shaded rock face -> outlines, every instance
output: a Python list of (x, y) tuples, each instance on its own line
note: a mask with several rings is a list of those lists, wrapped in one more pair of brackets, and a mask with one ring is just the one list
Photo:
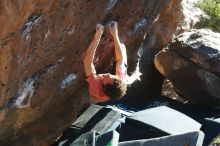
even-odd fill
[[(27, 145), (34, 145), (38, 146), (51, 144), (62, 132), (90, 102), (87, 93), (87, 85), (85, 79), (81, 56), (90, 43), (95, 31), (95, 27), (98, 22), (105, 24), (110, 21), (114, 20), (119, 22), (119, 32), (121, 40), (127, 46), (129, 72), (134, 71), (137, 61), (137, 52), (142, 44), (145, 34), (148, 33), (148, 38), (155, 35), (156, 27), (156, 22), (162, 26), (166, 21), (166, 15), (169, 19), (170, 14), (179, 11), (181, 1), (169, 0), (142, 0), (138, 1), (134, 0), (123, 1), (113, 0), (106, 1), (84, 0), (24, 0), (22, 1), (1, 1), (0, 4), (0, 95), (0, 145), (14, 146)], [(110, 62), (113, 55), (113, 47), (112, 38), (105, 32), (97, 52), (95, 62), (98, 72), (104, 72), (110, 69)], [(171, 38), (172, 34), (176, 28), (176, 21), (174, 26), (170, 21), (166, 26), (172, 29), (165, 42), (160, 45), (159, 49), (166, 45)], [(160, 30), (158, 34), (163, 34), (164, 30)], [(150, 58), (151, 65), (154, 58)], [(164, 35), (156, 35), (160, 38)]]
[(173, 83), (178, 93), (179, 93), (188, 99), (197, 103), (198, 104), (219, 105), (220, 103), (220, 49), (220, 34), (207, 30), (202, 29), (200, 30), (193, 30), (189, 32), (186, 32), (178, 36), (173, 41), (168, 48), (158, 53), (155, 58), (155, 64), (157, 69)]
[(141, 78), (141, 82), (137, 82), (133, 84), (127, 94), (128, 100), (124, 99), (127, 104), (137, 104), (138, 106), (145, 103), (146, 97), (149, 99), (149, 98), (153, 98), (157, 97), (161, 95), (162, 85), (164, 80), (164, 76), (161, 75), (158, 70), (155, 69), (154, 60), (154, 56), (166, 46), (171, 42), (174, 33), (176, 33), (177, 28), (180, 24), (183, 18), (182, 7), (182, 1), (180, 0), (176, 0), (178, 1), (169, 1), (166, 6), (162, 9), (160, 14), (154, 22), (152, 26), (146, 34), (145, 38), (139, 50), (140, 60), (139, 58), (140, 63), (139, 68), (142, 74)]

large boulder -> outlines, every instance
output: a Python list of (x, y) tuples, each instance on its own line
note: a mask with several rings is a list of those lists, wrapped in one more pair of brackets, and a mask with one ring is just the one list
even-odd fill
[[(32, 0), (12, 1), (0, 1), (0, 7), (1, 11), (0, 16), (0, 145), (15, 146), (31, 145), (35, 146), (50, 145), (77, 116), (90, 102), (87, 93), (87, 87), (84, 74), (81, 56), (88, 46), (94, 34), (96, 24), (99, 23), (105, 24), (110, 21), (114, 20), (119, 22), (120, 37), (127, 47), (129, 67), (129, 72), (134, 71), (137, 61), (137, 52), (143, 41), (146, 33), (152, 29), (156, 22), (160, 23), (160, 19), (168, 27), (172, 29), (169, 38), (176, 28), (171, 22), (165, 23), (171, 14), (179, 10), (181, 0), (154, 0), (150, 1), (146, 0), (142, 0), (138, 1), (134, 0), (121, 1), (115, 0), (103, 1), (89, 0)], [(109, 63), (113, 55), (113, 45), (111, 37), (105, 32), (96, 56), (96, 67), (99, 73), (111, 69)], [(160, 29), (160, 35), (167, 29)], [(153, 30), (148, 36), (154, 35)]]
[(177, 92), (181, 95), (189, 100), (198, 104), (215, 105), (220, 105), (220, 43), (220, 34), (213, 32), (210, 30), (201, 29), (199, 30), (194, 30), (187, 32), (183, 33), (175, 38), (169, 46), (165, 49), (157, 54), (155, 58), (155, 65), (158, 70), (172, 82), (175, 87)]

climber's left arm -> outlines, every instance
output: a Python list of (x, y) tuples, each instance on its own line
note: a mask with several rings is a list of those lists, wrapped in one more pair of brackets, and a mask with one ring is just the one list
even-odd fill
[(124, 44), (120, 42), (119, 36), (118, 33), (118, 26), (117, 22), (113, 22), (115, 21), (111, 22), (108, 26), (108, 28), (114, 40), (115, 52), (116, 69), (117, 70), (121, 71), (121, 72), (125, 73), (127, 69), (127, 59), (126, 48)]

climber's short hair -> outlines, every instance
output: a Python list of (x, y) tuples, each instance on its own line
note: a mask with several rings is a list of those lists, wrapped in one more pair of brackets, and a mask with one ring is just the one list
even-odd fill
[(113, 80), (113, 84), (105, 84), (104, 87), (104, 93), (108, 96), (109, 96), (111, 100), (118, 100), (122, 98), (126, 93), (127, 87), (125, 83), (122, 82), (124, 81), (120, 80), (122, 79), (116, 78)]

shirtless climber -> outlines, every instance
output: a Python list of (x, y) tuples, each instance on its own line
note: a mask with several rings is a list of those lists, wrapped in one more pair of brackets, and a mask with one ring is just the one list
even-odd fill
[(100, 24), (97, 24), (96, 28), (96, 32), (92, 42), (85, 53), (85, 56), (83, 61), (84, 65), (85, 72), (87, 77), (87, 81), (89, 85), (89, 93), (92, 99), (92, 101), (97, 102), (102, 102), (110, 100), (117, 100), (121, 98), (125, 95), (127, 88), (126, 82), (127, 74), (127, 58), (125, 45), (120, 42), (118, 34), (118, 27), (117, 22), (112, 22), (107, 25), (107, 28), (112, 36), (114, 40), (116, 68), (116, 73), (115, 75), (107, 73), (105, 74), (97, 74), (93, 63), (94, 58), (96, 50), (101, 38), (102, 34), (103, 34), (104, 26)]

